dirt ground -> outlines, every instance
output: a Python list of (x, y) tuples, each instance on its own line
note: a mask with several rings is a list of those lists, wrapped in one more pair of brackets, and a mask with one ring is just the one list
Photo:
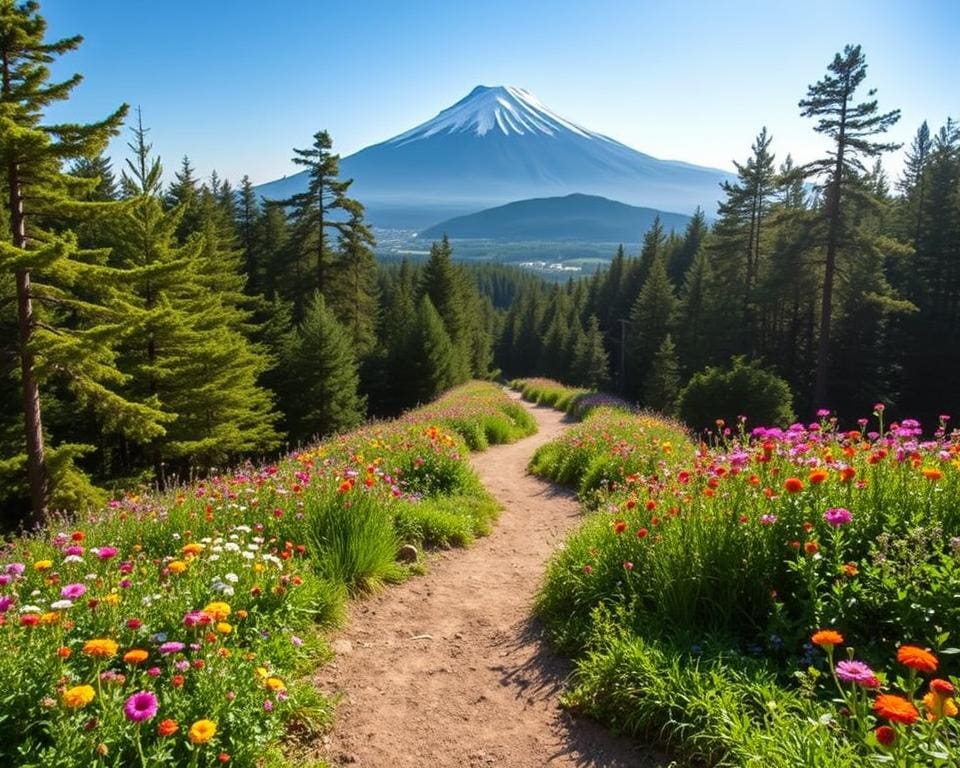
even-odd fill
[(472, 457), (473, 467), (504, 508), (492, 535), (478, 540), (472, 548), (430, 555), (429, 573), (352, 605), (348, 627), (334, 638), (335, 660), (318, 673), (317, 684), (325, 692), (342, 695), (333, 732), (326, 736), (318, 752), (332, 765), (352, 764), (368, 768), (440, 768), (496, 766), (528, 768), (543, 766), (609, 768), (658, 766), (667, 764), (659, 754), (612, 735), (588, 719), (571, 715), (558, 707), (558, 697), (572, 665), (549, 650), (531, 613), (532, 602), (544, 571), (545, 561), (579, 519), (575, 500), (569, 492), (526, 474), (526, 465), (534, 450), (568, 427), (561, 412), (527, 405), (538, 421), (540, 432), (513, 445), (497, 446)]

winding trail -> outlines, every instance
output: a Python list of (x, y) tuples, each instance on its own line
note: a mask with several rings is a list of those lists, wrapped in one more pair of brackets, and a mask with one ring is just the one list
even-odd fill
[(351, 605), (348, 627), (334, 639), (335, 660), (318, 672), (317, 685), (326, 692), (341, 695), (334, 729), (318, 749), (331, 765), (353, 764), (367, 768), (448, 768), (496, 766), (507, 768), (589, 768), (641, 768), (667, 764), (659, 755), (613, 735), (591, 721), (573, 716), (558, 707), (558, 697), (572, 665), (549, 650), (530, 611), (546, 560), (580, 518), (571, 493), (526, 474), (526, 465), (535, 448), (559, 435), (568, 426), (561, 412), (525, 404), (538, 420), (539, 433), (509, 446), (496, 446), (471, 458), (473, 467), (504, 509), (491, 536), (479, 539), (472, 548), (432, 554), (428, 574)]

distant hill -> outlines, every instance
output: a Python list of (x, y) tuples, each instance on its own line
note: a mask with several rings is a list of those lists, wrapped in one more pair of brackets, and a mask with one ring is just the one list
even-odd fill
[(470, 214), (449, 219), (424, 230), (419, 235), (426, 239), (437, 239), (446, 234), (452, 238), (471, 239), (488, 239), (512, 241), (533, 240), (570, 240), (592, 242), (639, 242), (658, 214), (666, 231), (684, 229), (691, 218), (686, 215), (633, 206), (598, 196), (573, 194), (565, 196), (522, 200)]
[[(697, 205), (712, 219), (722, 193), (719, 183), (735, 178), (726, 171), (652, 157), (566, 119), (541, 103), (532, 93), (512, 86), (479, 87), (432, 119), (404, 133), (341, 159), (340, 177), (354, 180), (349, 195), (366, 205), (368, 221), (377, 226), (418, 230), (440, 220), (519, 200), (581, 193), (605, 197), (636, 205), (692, 214)], [(307, 171), (257, 186), (258, 194), (270, 200), (284, 199), (307, 188)]]

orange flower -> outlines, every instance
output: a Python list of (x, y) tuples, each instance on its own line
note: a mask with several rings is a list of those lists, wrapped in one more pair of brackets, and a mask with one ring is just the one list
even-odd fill
[(613, 524), (613, 529), (616, 534), (622, 534), (627, 528), (627, 523), (622, 520), (616, 520)]
[(93, 701), (95, 697), (95, 690), (89, 685), (79, 685), (65, 690), (62, 695), (62, 699), (65, 706), (71, 709), (76, 709), (84, 707)]
[(285, 685), (281, 679), (274, 677), (270, 677), (265, 680), (265, 685), (269, 690), (276, 691), (285, 690)]
[(183, 546), (181, 549), (182, 554), (188, 557), (199, 555), (203, 550), (203, 545), (196, 542), (192, 542)]
[(836, 645), (842, 645), (845, 641), (843, 636), (838, 632), (834, 630), (820, 630), (812, 635), (811, 642), (822, 647), (832, 647)]
[(924, 477), (932, 481), (937, 481), (941, 479), (944, 473), (939, 469), (935, 468), (925, 468), (921, 470)]
[(135, 665), (143, 662), (148, 658), (149, 654), (146, 650), (138, 649), (132, 649), (123, 655), (123, 659), (126, 663)]
[(169, 563), (167, 567), (171, 573), (179, 574), (185, 572), (187, 569), (187, 563), (181, 560), (174, 560)]
[(798, 478), (790, 477), (785, 480), (784, 485), (785, 490), (790, 493), (797, 493), (803, 490), (804, 486), (802, 481)]
[(852, 578), (858, 575), (858, 567), (857, 563), (853, 562), (849, 562), (844, 564), (842, 568), (843, 572), (847, 577)]
[(810, 472), (808, 479), (811, 484), (818, 485), (824, 482), (828, 477), (828, 472), (822, 469), (817, 469)]
[(215, 621), (223, 621), (231, 614), (231, 608), (226, 602), (216, 601), (209, 604), (202, 610)]
[(916, 722), (919, 718), (919, 713), (913, 703), (901, 696), (890, 694), (879, 694), (874, 703), (873, 708), (876, 714), (893, 722), (910, 725)]
[(909, 668), (925, 673), (934, 672), (938, 666), (938, 661), (934, 655), (927, 651), (916, 646), (904, 645), (898, 649), (897, 656), (898, 662)]
[(161, 721), (157, 727), (157, 732), (160, 737), (169, 737), (176, 733), (180, 729), (176, 721), (168, 718)]
[(57, 656), (62, 659), (66, 659), (70, 657), (72, 653), (71, 649), (64, 646), (60, 646), (57, 651)]
[(87, 655), (99, 658), (110, 658), (117, 654), (118, 645), (114, 640), (105, 638), (93, 639), (86, 642), (82, 650)]
[(958, 708), (953, 698), (948, 696), (942, 696), (933, 690), (923, 697), (923, 703), (927, 712), (926, 719), (932, 722), (942, 717), (955, 717), (958, 713)]
[(806, 554), (811, 555), (815, 555), (819, 550), (819, 545), (815, 540), (811, 540), (804, 543), (804, 550)]

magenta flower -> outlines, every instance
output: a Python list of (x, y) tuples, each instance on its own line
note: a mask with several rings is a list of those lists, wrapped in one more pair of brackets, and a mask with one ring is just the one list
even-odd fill
[(760, 517), (760, 521), (761, 525), (768, 526), (775, 524), (779, 518), (773, 514), (765, 514)]
[(12, 596), (5, 595), (0, 597), (0, 614), (7, 612), (14, 603), (16, 599)]
[(823, 518), (828, 524), (835, 528), (848, 524), (852, 521), (852, 515), (850, 511), (844, 508), (830, 508), (824, 513)]
[(85, 585), (78, 583), (73, 583), (65, 586), (61, 589), (61, 597), (72, 600), (80, 598), (86, 593), (87, 589)]
[(173, 654), (182, 651), (185, 647), (184, 643), (172, 641), (170, 642), (166, 642), (160, 645), (159, 650), (161, 654)]
[(126, 701), (124, 707), (124, 713), (128, 720), (139, 723), (151, 719), (157, 714), (158, 708), (158, 701), (156, 697), (152, 692), (146, 691), (140, 691), (130, 696)]
[(874, 687), (877, 679), (874, 672), (866, 663), (855, 660), (843, 660), (837, 663), (836, 670), (837, 677), (845, 682), (857, 684), (866, 687)]
[(107, 560), (117, 555), (118, 551), (115, 547), (106, 546), (98, 548), (92, 550), (100, 560)]

